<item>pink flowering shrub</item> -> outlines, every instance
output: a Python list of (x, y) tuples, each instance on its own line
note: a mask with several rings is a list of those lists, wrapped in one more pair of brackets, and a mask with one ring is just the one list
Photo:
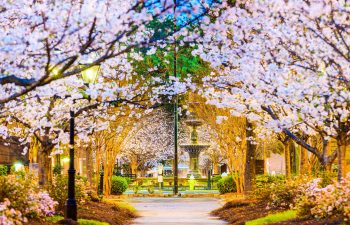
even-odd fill
[(11, 204), (9, 200), (5, 198), (4, 202), (0, 203), (0, 224), (5, 225), (10, 225), (26, 223), (27, 221), (27, 220), (24, 216), (23, 217), (21, 212), (12, 208), (11, 209)]
[(34, 192), (29, 194), (28, 199), (28, 205), (25, 211), (25, 215), (30, 215), (30, 217), (37, 217), (50, 216), (54, 214), (55, 210), (55, 206), (58, 203), (54, 201), (45, 190), (44, 192), (40, 191), (36, 193)]
[(345, 221), (350, 221), (350, 172), (346, 178), (339, 182), (334, 183), (322, 188), (320, 185), (321, 179), (316, 179), (306, 184), (305, 188), (304, 195), (299, 199), (296, 207), (300, 216), (307, 217), (313, 217), (318, 219), (322, 218), (339, 217), (339, 216), (343, 217)]
[[(23, 178), (19, 179), (14, 175), (0, 177), (0, 220), (0, 224), (20, 224), (26, 221), (27, 218), (42, 218), (54, 214), (57, 202), (53, 201), (46, 191), (43, 191), (38, 188), (37, 181), (31, 177), (26, 176)], [(10, 212), (12, 216), (8, 216)], [(5, 221), (8, 221), (6, 222), (1, 221), (1, 219)], [(20, 223), (15, 221), (22, 221)]]

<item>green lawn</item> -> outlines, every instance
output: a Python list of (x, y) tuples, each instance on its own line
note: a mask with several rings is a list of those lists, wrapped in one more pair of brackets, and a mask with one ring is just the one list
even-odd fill
[(295, 210), (290, 210), (282, 212), (281, 212), (268, 215), (264, 217), (249, 221), (244, 224), (246, 225), (258, 225), (269, 224), (283, 221), (295, 218), (297, 217), (297, 214)]
[[(109, 225), (109, 223), (103, 222), (92, 220), (82, 219), (78, 219), (78, 222), (82, 225)], [(51, 217), (46, 218), (46, 221), (55, 223), (56, 222), (60, 221), (61, 220), (65, 218), (61, 216), (53, 216)]]
[(136, 213), (136, 209), (132, 206), (126, 202), (122, 200), (116, 199), (104, 199), (103, 202), (111, 204), (114, 204), (120, 208), (126, 209), (134, 213)]

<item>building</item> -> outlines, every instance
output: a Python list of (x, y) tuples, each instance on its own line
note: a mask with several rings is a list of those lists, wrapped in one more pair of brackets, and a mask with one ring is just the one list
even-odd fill
[(22, 155), (23, 151), (25, 147), (28, 147), (28, 145), (21, 145), (18, 137), (9, 137), (11, 138), (4, 139), (0, 139), (0, 164), (5, 165), (12, 165), (16, 162), (20, 162), (24, 164), (25, 165), (29, 165), (28, 154)]

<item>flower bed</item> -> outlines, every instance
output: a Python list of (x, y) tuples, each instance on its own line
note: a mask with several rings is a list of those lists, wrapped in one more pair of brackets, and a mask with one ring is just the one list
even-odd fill
[(339, 182), (335, 182), (334, 184), (330, 184), (325, 187), (320, 187), (321, 179), (316, 179), (308, 183), (305, 187), (304, 195), (298, 200), (297, 206), (298, 214), (303, 217), (313, 217), (317, 219), (331, 218), (336, 217), (341, 217), (345, 222), (350, 220), (350, 172), (345, 179)]
[(36, 180), (31, 177), (18, 178), (14, 175), (7, 176), (1, 176), (0, 179), (0, 224), (20, 224), (28, 222), (28, 218), (43, 218), (54, 214), (57, 202), (53, 201), (52, 199), (46, 191), (40, 190), (37, 186)]

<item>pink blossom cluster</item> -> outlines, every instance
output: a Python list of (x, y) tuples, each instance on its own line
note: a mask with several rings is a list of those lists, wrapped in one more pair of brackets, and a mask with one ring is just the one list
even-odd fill
[(28, 206), (26, 209), (25, 214), (33, 215), (33, 214), (39, 217), (49, 216), (53, 215), (55, 211), (55, 207), (58, 203), (52, 199), (46, 191), (39, 191), (38, 193), (32, 192), (28, 197)]
[(304, 214), (309, 213), (314, 217), (318, 219), (323, 218), (327, 218), (335, 216), (343, 216), (345, 221), (349, 221), (350, 217), (350, 173), (348, 173), (346, 177), (339, 182), (336, 182), (325, 187), (318, 187), (322, 179), (316, 179), (310, 182), (306, 185), (305, 194), (303, 197), (301, 197), (297, 206), (298, 211), (304, 213)]
[(12, 225), (26, 223), (27, 221), (26, 217), (23, 216), (21, 212), (10, 207), (11, 205), (10, 201), (7, 199), (5, 199), (5, 201), (0, 203), (0, 224), (5, 225)]
[(41, 218), (53, 215), (55, 211), (55, 207), (57, 204), (49, 195), (47, 192), (42, 190), (37, 187), (37, 180), (33, 179), (29, 175), (23, 178), (18, 179), (15, 175), (9, 175), (5, 177), (0, 177), (0, 185), (3, 189), (2, 195), (0, 199), (0, 224), (11, 224), (16, 225), (21, 224), (27, 222), (29, 218)]

